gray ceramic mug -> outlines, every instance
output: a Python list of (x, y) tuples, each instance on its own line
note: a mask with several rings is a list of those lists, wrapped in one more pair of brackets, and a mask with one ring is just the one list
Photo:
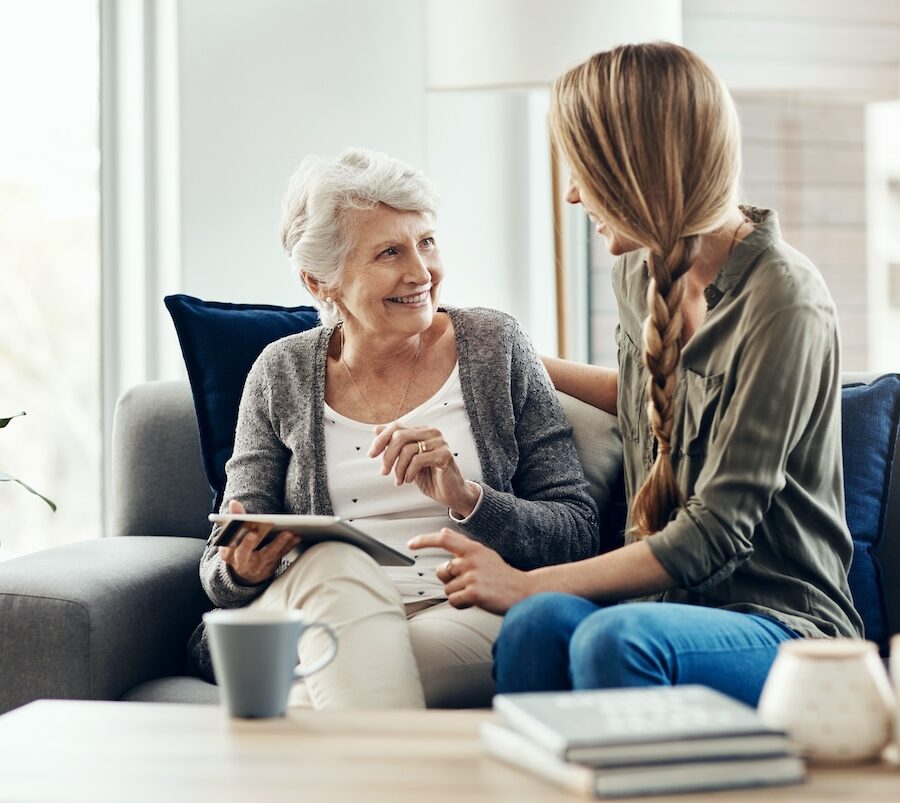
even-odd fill
[[(284, 715), (291, 686), (327, 666), (335, 657), (337, 650), (337, 638), (331, 627), (324, 623), (307, 621), (301, 610), (275, 610), (231, 609), (211, 611), (203, 615), (203, 619), (208, 632), (214, 671), (226, 710), (233, 717), (272, 717)], [(322, 657), (307, 666), (298, 666), (298, 644), (304, 633), (314, 629), (324, 630), (331, 640), (331, 647)]]

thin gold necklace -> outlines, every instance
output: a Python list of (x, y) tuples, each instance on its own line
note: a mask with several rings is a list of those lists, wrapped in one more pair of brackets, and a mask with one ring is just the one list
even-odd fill
[[(745, 217), (742, 212), (742, 220), (736, 228), (733, 234), (728, 252), (727, 257), (730, 257), (735, 248), (738, 234), (745, 224), (750, 223), (746, 216)], [(752, 223), (751, 226), (752, 229)]]
[[(345, 339), (343, 326), (341, 326), (341, 349), (340, 360), (349, 379), (359, 397), (368, 408), (373, 418), (373, 422), (377, 423), (379, 418), (372, 406), (363, 394), (353, 377), (345, 358)], [(407, 397), (408, 392), (415, 374), (421, 350), (422, 338), (420, 337), (416, 352), (412, 362), (410, 373), (405, 387), (396, 411), (392, 420), (397, 420)]]

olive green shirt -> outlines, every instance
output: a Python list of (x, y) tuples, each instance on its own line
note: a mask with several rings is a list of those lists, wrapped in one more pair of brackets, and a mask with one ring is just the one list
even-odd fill
[[(683, 349), (678, 371), (672, 451), (674, 469), (684, 502), (661, 531), (645, 538), (652, 552), (678, 585), (655, 599), (769, 615), (806, 637), (860, 636), (863, 625), (852, 604), (847, 578), (853, 545), (845, 522), (841, 452), (839, 342), (835, 306), (815, 265), (782, 240), (776, 213), (745, 206), (743, 211), (757, 227), (735, 248), (713, 283), (706, 287), (707, 317)], [(655, 441), (649, 425), (645, 400), (646, 373), (640, 348), (649, 279), (643, 250), (624, 254), (614, 266), (613, 279), (620, 315), (617, 337), (619, 361), (618, 416), (623, 437), (626, 491), (630, 503), (645, 478), (655, 457)]]

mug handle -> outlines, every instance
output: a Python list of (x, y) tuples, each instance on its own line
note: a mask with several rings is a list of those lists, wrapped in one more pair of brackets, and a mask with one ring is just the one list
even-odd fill
[(338, 647), (338, 639), (333, 629), (327, 624), (320, 622), (310, 622), (305, 628), (300, 638), (301, 641), (303, 636), (313, 628), (319, 628), (324, 630), (331, 640), (331, 647), (328, 652), (310, 665), (305, 667), (298, 666), (294, 671), (294, 683), (302, 680), (327, 666), (333, 660), (336, 655)]

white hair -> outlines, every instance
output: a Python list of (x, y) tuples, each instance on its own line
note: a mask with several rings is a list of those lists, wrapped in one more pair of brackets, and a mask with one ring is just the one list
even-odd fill
[[(339, 286), (347, 258), (353, 245), (353, 230), (348, 224), (346, 212), (356, 209), (368, 209), (384, 204), (400, 211), (419, 212), (435, 220), (438, 197), (435, 189), (421, 172), (386, 154), (352, 147), (331, 161), (315, 156), (307, 156), (291, 178), (282, 203), (281, 218), (281, 242), (294, 270), (300, 278), (304, 272), (316, 279), (326, 291)], [(335, 325), (342, 320), (337, 305), (313, 298), (324, 325)]]

